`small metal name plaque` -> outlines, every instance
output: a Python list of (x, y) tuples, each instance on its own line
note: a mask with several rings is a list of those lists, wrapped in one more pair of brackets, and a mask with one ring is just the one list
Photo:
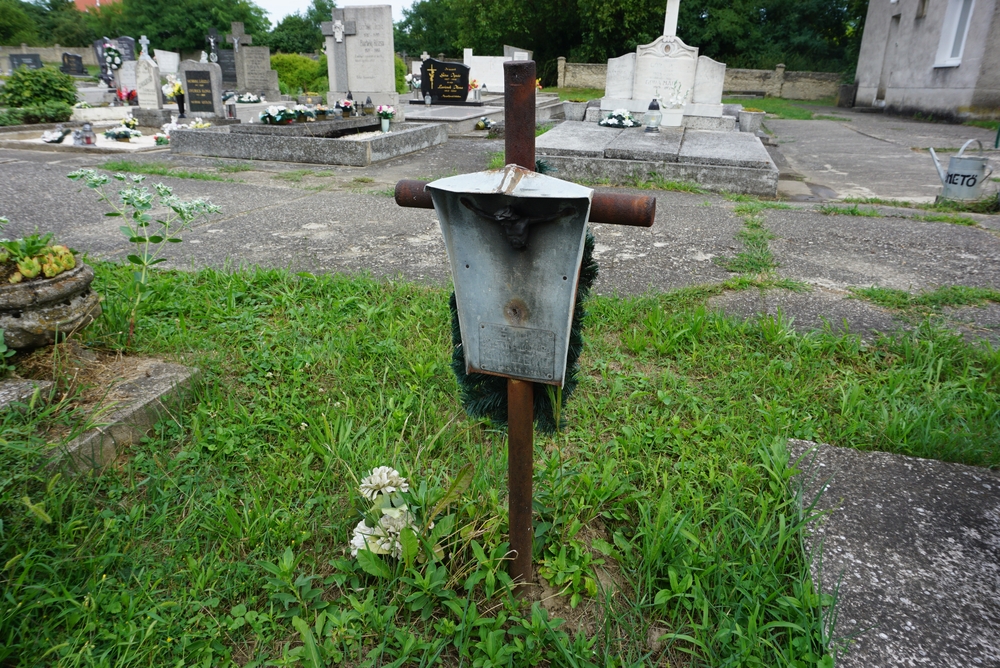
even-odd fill
[(480, 366), (482, 370), (513, 377), (544, 380), (552, 380), (555, 366), (555, 332), (547, 330), (514, 327), (488, 323), (480, 325), (479, 342)]

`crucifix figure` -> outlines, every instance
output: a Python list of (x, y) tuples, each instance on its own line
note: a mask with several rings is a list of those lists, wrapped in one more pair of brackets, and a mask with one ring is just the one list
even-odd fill
[(578, 212), (575, 207), (567, 206), (552, 214), (546, 215), (533, 216), (518, 209), (511, 205), (504, 206), (491, 213), (480, 208), (468, 198), (463, 197), (459, 200), (464, 206), (481, 217), (498, 223), (504, 228), (507, 240), (513, 249), (520, 250), (526, 248), (530, 225), (552, 221)]
[(231, 25), (231, 35), (226, 36), (226, 41), (233, 44), (233, 51), (237, 53), (239, 45), (251, 45), (253, 40), (252, 36), (244, 34), (244, 24), (241, 22), (233, 22)]
[(211, 27), (205, 39), (209, 46), (209, 60), (215, 64), (218, 60), (218, 41), (219, 35), (216, 27)]
[(152, 60), (148, 53), (148, 49), (150, 42), (146, 35), (142, 35), (139, 41), (140, 47), (140, 60)]
[(344, 37), (357, 35), (356, 22), (345, 20), (344, 9), (333, 9), (331, 18), (334, 20), (321, 23), (321, 30), (326, 39), (326, 51), (328, 58), (328, 73), (331, 93), (344, 93), (349, 90), (347, 59), (347, 47)]
[(666, 37), (674, 37), (677, 33), (677, 26), (680, 0), (667, 0), (663, 35)]

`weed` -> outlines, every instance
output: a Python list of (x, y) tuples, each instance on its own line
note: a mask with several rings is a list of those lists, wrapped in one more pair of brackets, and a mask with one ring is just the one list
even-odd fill
[(856, 204), (849, 207), (845, 207), (829, 204), (826, 204), (818, 206), (816, 210), (825, 215), (844, 215), (866, 217), (879, 217), (883, 215), (877, 209), (871, 208), (861, 208)]
[(930, 215), (915, 215), (912, 219), (928, 222), (942, 222), (959, 225), (968, 226), (978, 226), (977, 221), (969, 217), (952, 214), (932, 214)]
[(235, 180), (204, 172), (195, 172), (173, 168), (164, 163), (154, 162), (138, 162), (126, 160), (110, 160), (103, 163), (98, 167), (112, 172), (149, 175), (167, 176), (177, 178), (207, 181), (236, 182)]
[(300, 183), (304, 177), (314, 175), (314, 170), (304, 169), (297, 170), (290, 170), (281, 172), (274, 174), (272, 178), (287, 181), (294, 183)]
[(352, 178), (352, 182), (362, 184), (367, 184), (375, 182), (372, 177), (364, 176), (361, 176)]
[(626, 179), (626, 186), (643, 190), (659, 190), (700, 194), (708, 192), (695, 182), (669, 180), (655, 172), (650, 172), (645, 178), (634, 176)]
[(253, 171), (254, 167), (248, 163), (242, 162), (233, 162), (215, 161), (216, 170), (222, 173), (236, 173), (249, 171)]
[(977, 127), (995, 131), (1000, 129), (1000, 121), (996, 120), (970, 120), (964, 122), (963, 125)]
[(535, 136), (538, 137), (552, 129), (556, 125), (552, 123), (545, 123), (536, 126), (535, 131)]
[(502, 169), (505, 165), (505, 153), (501, 151), (499, 152), (491, 152), (489, 155), (489, 160), (486, 169), (491, 170)]
[(876, 287), (864, 288), (851, 288), (851, 293), (857, 297), (865, 299), (886, 308), (903, 311), (916, 311), (922, 313), (939, 313), (945, 307), (980, 306), (988, 302), (1000, 303), (1000, 291), (994, 289), (953, 285), (940, 287), (934, 290), (914, 295), (902, 290)]

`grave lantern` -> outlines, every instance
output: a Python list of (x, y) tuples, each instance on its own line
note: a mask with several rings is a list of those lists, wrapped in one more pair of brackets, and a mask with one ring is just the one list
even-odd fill
[(235, 95), (231, 97), (227, 98), (225, 107), (226, 119), (237, 119), (237, 107)]
[(368, 96), (365, 101), (364, 106), (364, 115), (370, 116), (375, 114), (375, 106), (370, 96)]
[(96, 133), (94, 132), (90, 123), (84, 123), (82, 128), (81, 135), (82, 143), (85, 145), (96, 145)]
[(658, 133), (660, 124), (662, 120), (662, 114), (658, 101), (654, 98), (651, 102), (648, 108), (645, 119), (645, 132), (650, 133)]

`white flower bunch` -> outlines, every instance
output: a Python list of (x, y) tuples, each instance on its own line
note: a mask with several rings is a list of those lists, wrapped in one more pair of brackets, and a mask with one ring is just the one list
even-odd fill
[(363, 497), (374, 502), (379, 494), (388, 495), (398, 491), (403, 492), (409, 491), (409, 485), (406, 479), (401, 476), (398, 471), (386, 466), (381, 466), (372, 470), (368, 476), (362, 479), (359, 489)]
[(685, 100), (687, 96), (687, 91), (683, 90), (679, 81), (675, 81), (671, 89), (670, 95), (664, 99), (661, 99), (661, 107), (669, 109), (676, 109), (680, 108), (685, 104)]
[(244, 103), (259, 103), (262, 99), (255, 94), (248, 92), (237, 97), (237, 102)]
[(599, 121), (599, 126), (624, 128), (637, 127), (642, 125), (633, 118), (627, 109), (615, 109), (610, 116)]
[(367, 518), (360, 521), (354, 529), (350, 543), (351, 555), (356, 558), (359, 550), (368, 550), (376, 554), (387, 554), (399, 559), (403, 550), (399, 539), (401, 531), (406, 527), (417, 533), (416, 519), (397, 493), (409, 491), (409, 485), (406, 479), (395, 469), (385, 466), (375, 467), (361, 482), (359, 490), (363, 497), (373, 502), (373, 510), (381, 514), (376, 524), (370, 525)]

